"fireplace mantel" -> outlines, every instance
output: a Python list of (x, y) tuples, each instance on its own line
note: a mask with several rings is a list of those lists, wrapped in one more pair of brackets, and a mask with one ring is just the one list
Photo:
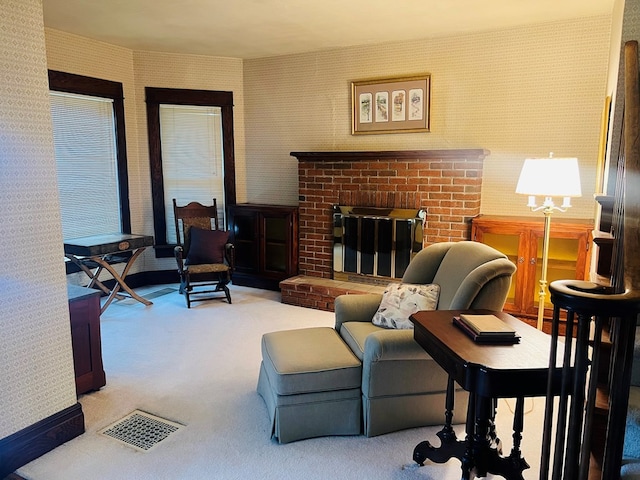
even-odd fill
[(359, 151), (291, 152), (290, 155), (297, 158), (300, 161), (345, 161), (383, 159), (414, 159), (418, 160), (441, 159), (458, 159), (462, 158), (473, 159), (482, 159), (491, 153), (487, 150), (481, 149), (451, 149), (447, 150), (409, 150), (387, 151)]

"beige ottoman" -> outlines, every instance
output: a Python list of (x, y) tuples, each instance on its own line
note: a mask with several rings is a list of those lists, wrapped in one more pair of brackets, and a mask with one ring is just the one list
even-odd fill
[(361, 383), (361, 363), (332, 327), (318, 327), (265, 333), (262, 339), (262, 359), (257, 390), (266, 403), (272, 427), (272, 437), (283, 443), (320, 436), (339, 435), (356, 435), (362, 432)]

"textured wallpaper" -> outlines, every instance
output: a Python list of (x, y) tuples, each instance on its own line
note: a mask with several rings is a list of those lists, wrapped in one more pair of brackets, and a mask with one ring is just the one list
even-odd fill
[[(47, 61), (50, 69), (121, 82), (124, 90), (125, 121), (132, 229), (133, 233), (154, 234), (146, 117), (145, 86), (232, 91), (234, 95), (234, 122), (237, 194), (238, 201), (246, 201), (246, 189), (244, 151), (244, 107), (242, 75), (242, 60), (227, 58), (134, 51), (51, 29), (46, 29)], [(132, 272), (175, 268), (175, 262), (172, 258), (156, 259), (153, 249), (147, 249), (133, 267)], [(79, 281), (86, 280), (80, 276)]]
[[(520, 169), (525, 158), (549, 155), (579, 157), (584, 195), (567, 215), (584, 218), (592, 217), (594, 209), (593, 197), (601, 113), (604, 103), (609, 53), (611, 17), (604, 16), (411, 42), (357, 47), (321, 52), (245, 61), (246, 144), (248, 195), (254, 202), (297, 203), (297, 179), (296, 160), (288, 155), (292, 151), (341, 150), (378, 150), (484, 148), (492, 153), (485, 161), (481, 211), (486, 214), (531, 215), (524, 200), (514, 193)], [(350, 81), (370, 78), (401, 76), (429, 71), (432, 76), (431, 132), (410, 134), (351, 135)]]
[(50, 116), (41, 0), (0, 0), (0, 167), (0, 211), (2, 258), (0, 265), (0, 402), (0, 439), (5, 437), (75, 404), (76, 399), (61, 231), (57, 192), (54, 152)]

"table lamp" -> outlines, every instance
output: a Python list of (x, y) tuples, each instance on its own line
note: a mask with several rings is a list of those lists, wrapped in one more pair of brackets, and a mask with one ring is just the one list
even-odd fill
[[(537, 327), (541, 331), (543, 327), (545, 295), (546, 296), (548, 257), (551, 217), (554, 211), (565, 212), (571, 206), (570, 201), (571, 197), (581, 197), (581, 189), (578, 162), (578, 158), (553, 158), (552, 152), (548, 158), (534, 159), (526, 159), (523, 165), (517, 185), (516, 190), (518, 194), (528, 195), (528, 201), (527, 205), (533, 212), (542, 211), (544, 215), (544, 229), (541, 276), (539, 283), (539, 297)], [(553, 200), (554, 197), (563, 197), (561, 206), (556, 206)], [(544, 199), (539, 207), (536, 202), (537, 195)]]

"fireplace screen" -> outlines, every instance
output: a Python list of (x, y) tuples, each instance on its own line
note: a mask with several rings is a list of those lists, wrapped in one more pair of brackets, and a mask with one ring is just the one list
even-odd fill
[(382, 284), (390, 279), (401, 278), (411, 259), (422, 248), (423, 232), (423, 224), (426, 216), (424, 210), (342, 206), (335, 205), (333, 213), (334, 239), (334, 253), (333, 257), (334, 279), (375, 282), (377, 278)]

